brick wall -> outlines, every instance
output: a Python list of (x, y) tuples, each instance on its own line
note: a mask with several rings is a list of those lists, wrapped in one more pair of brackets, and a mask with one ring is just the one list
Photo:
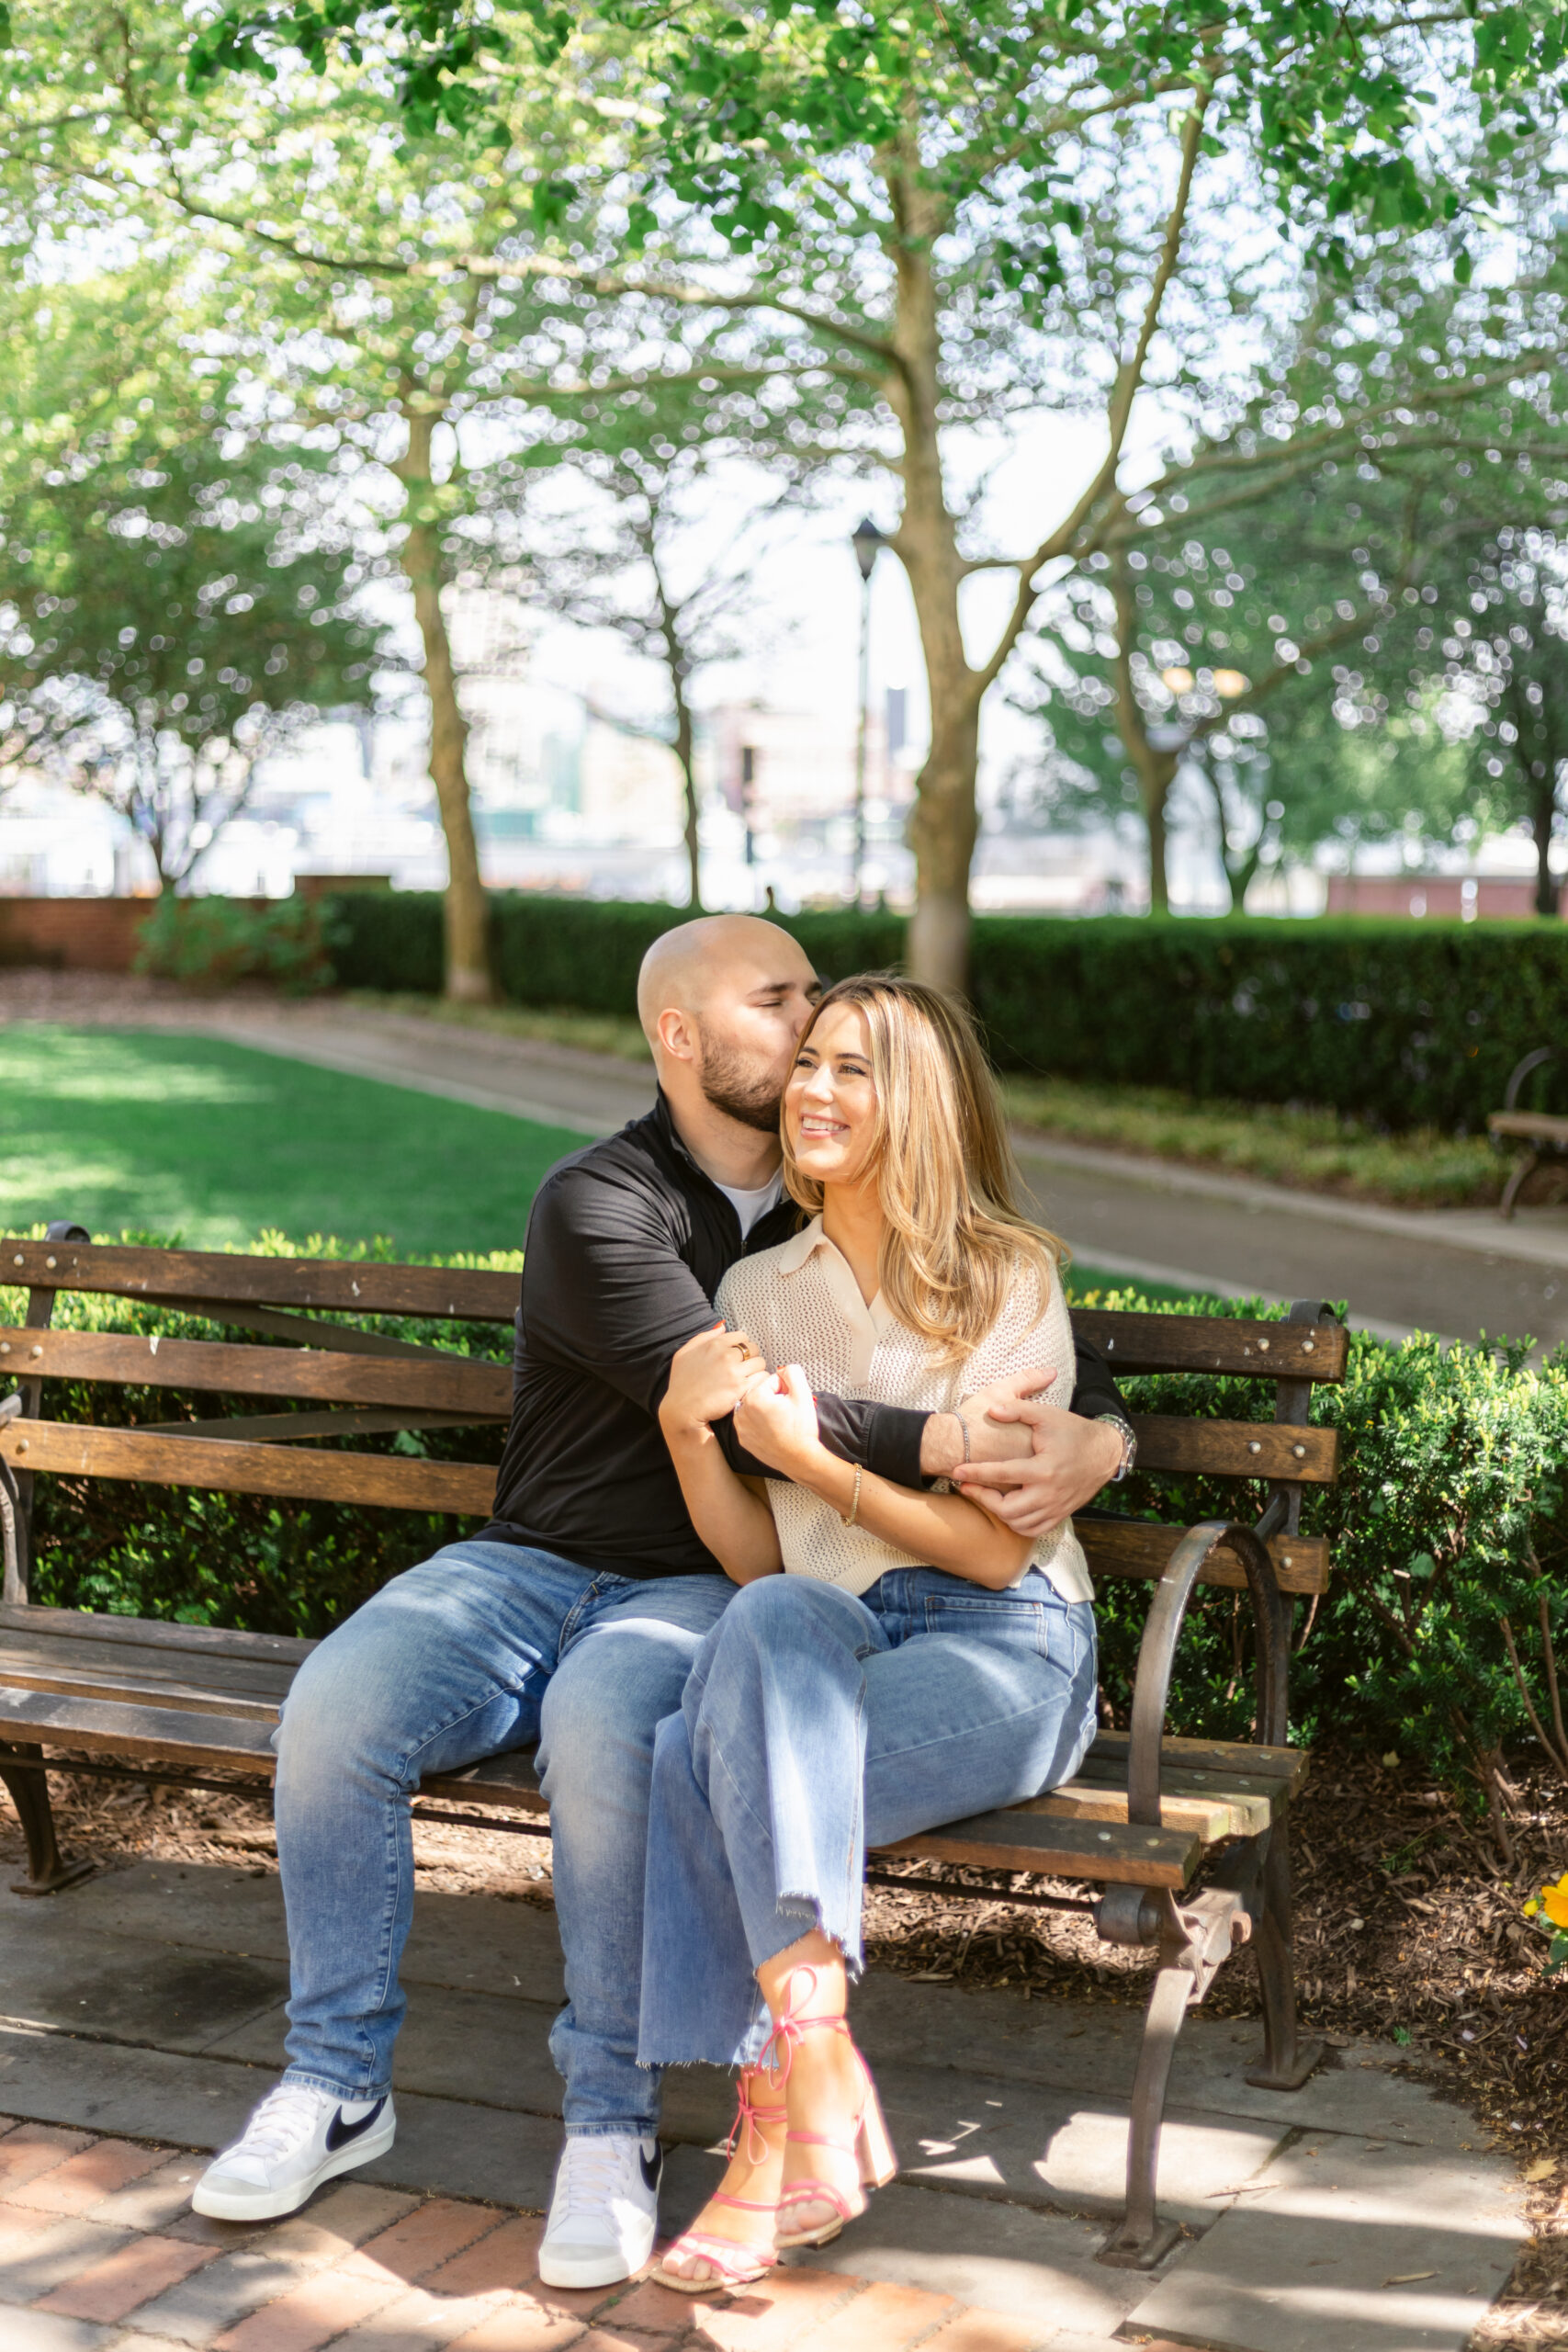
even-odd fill
[(149, 898), (0, 898), (0, 964), (39, 966), (57, 969), (126, 972), (130, 969), (137, 933), (154, 902)]
[[(1533, 879), (1505, 877), (1334, 876), (1328, 878), (1326, 910), (1328, 913), (1445, 918), (1451, 919), (1468, 914), (1484, 920), (1531, 919), (1534, 913), (1535, 886)], [(1560, 910), (1568, 916), (1568, 885), (1560, 894)]]

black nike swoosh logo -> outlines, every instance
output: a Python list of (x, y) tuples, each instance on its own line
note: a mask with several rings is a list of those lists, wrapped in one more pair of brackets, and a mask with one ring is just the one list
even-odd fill
[(363, 2117), (351, 2123), (344, 2120), (341, 2105), (336, 2110), (325, 2136), (325, 2147), (328, 2152), (334, 2152), (364, 2135), (376, 2122), (386, 2104), (384, 2095)]
[(657, 2143), (654, 2157), (650, 2160), (639, 2146), (639, 2158), (645, 2187), (657, 2197), (660, 2187), (663, 2161), (662, 2146)]

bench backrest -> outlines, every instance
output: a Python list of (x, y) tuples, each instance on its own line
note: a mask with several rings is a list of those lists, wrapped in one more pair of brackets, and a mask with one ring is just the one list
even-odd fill
[[(0, 1240), (0, 1282), (28, 1290), (25, 1322), (0, 1329), (0, 1395), (9, 1373), (19, 1385), (0, 1427), (0, 1532), (6, 1533), (6, 1601), (26, 1602), (30, 1480), (38, 1471), (483, 1517), (492, 1509), (494, 1466), (311, 1447), (299, 1441), (505, 1422), (512, 1403), (509, 1368), (335, 1320), (343, 1315), (507, 1323), (518, 1300), (516, 1274), (344, 1261), (273, 1258), (91, 1244), (78, 1228), (52, 1227), (48, 1240)], [(1322, 1302), (1298, 1302), (1286, 1321), (1078, 1310), (1075, 1328), (1101, 1349), (1115, 1374), (1222, 1374), (1274, 1384), (1273, 1421), (1231, 1421), (1172, 1414), (1135, 1415), (1140, 1470), (1265, 1482), (1282, 1505), (1269, 1546), (1281, 1589), (1303, 1594), (1323, 1591), (1330, 1570), (1325, 1543), (1298, 1532), (1302, 1491), (1337, 1477), (1338, 1432), (1308, 1425), (1312, 1386), (1344, 1379), (1348, 1335)], [(285, 1400), (283, 1412), (123, 1428), (40, 1419), (42, 1383), (50, 1378)], [(164, 1307), (293, 1346), (50, 1329), (56, 1297), (66, 1290)], [(1158, 1580), (1183, 1530), (1090, 1512), (1077, 1521), (1092, 1571), (1099, 1577)], [(1222, 1547), (1206, 1563), (1201, 1580), (1239, 1589), (1247, 1582), (1239, 1558)]]

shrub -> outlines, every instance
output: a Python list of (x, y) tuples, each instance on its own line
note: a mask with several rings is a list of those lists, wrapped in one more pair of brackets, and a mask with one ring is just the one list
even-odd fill
[[(315, 1637), (324, 1634), (389, 1578), (475, 1526), (452, 1516), (51, 1476), (35, 1487), (31, 1599), (47, 1605)], [(226, 1410), (228, 1399), (203, 1393), (55, 1382), (45, 1390), (44, 1409), (53, 1418), (117, 1427), (212, 1416)], [(197, 1315), (112, 1297), (62, 1294), (53, 1328), (210, 1340), (221, 1336), (262, 1345), (251, 1330), (227, 1330)], [(478, 1358), (510, 1361), (510, 1326), (367, 1316), (354, 1319), (362, 1329)], [(358, 1439), (355, 1450), (415, 1453), (438, 1460), (499, 1462), (503, 1430), (481, 1426)], [(386, 1241), (351, 1246), (315, 1235), (301, 1244), (272, 1232), (252, 1246), (254, 1254), (392, 1260), (403, 1256)], [(521, 1271), (520, 1252), (451, 1256), (421, 1262)], [(24, 1294), (0, 1289), (0, 1320), (17, 1324), (26, 1311)], [(127, 1232), (121, 1241), (156, 1246), (163, 1237)]]
[[(1568, 1352), (1538, 1371), (1525, 1367), (1522, 1350), (1446, 1344), (1421, 1333), (1396, 1346), (1354, 1332), (1345, 1384), (1314, 1390), (1313, 1420), (1342, 1431), (1340, 1483), (1305, 1500), (1302, 1530), (1328, 1538), (1334, 1566), (1329, 1592), (1299, 1614), (1292, 1677), (1293, 1732), (1304, 1740), (1346, 1733), (1485, 1798), (1500, 1844), (1507, 1848), (1508, 1750), (1536, 1742), (1532, 1716), (1551, 1724), (1557, 1662), (1568, 1648)], [(1173, 1686), (1173, 1720), (1198, 1736), (1244, 1737), (1250, 1716), (1250, 1621), (1245, 1598), (1212, 1591), (1188, 1624)], [(1162, 1374), (1121, 1383), (1133, 1407), (1243, 1420), (1269, 1419), (1273, 1401), (1266, 1385), (1240, 1379)], [(1169, 1520), (1257, 1516), (1267, 1491), (1196, 1476), (1133, 1480), (1116, 1507)], [(1099, 1595), (1104, 1684), (1115, 1705), (1127, 1705), (1146, 1600), (1135, 1589), (1107, 1585)], [(1198, 1298), (1168, 1311), (1229, 1315), (1264, 1313), (1258, 1303)], [(1092, 1294), (1095, 1305), (1136, 1308), (1164, 1305), (1131, 1290)]]
[[(1339, 1487), (1308, 1498), (1303, 1531), (1329, 1538), (1335, 1565), (1329, 1593), (1297, 1614), (1293, 1731), (1300, 1739), (1348, 1736), (1483, 1797), (1506, 1848), (1510, 1753), (1528, 1752), (1539, 1724), (1553, 1749), (1554, 1670), (1568, 1644), (1568, 1358), (1531, 1371), (1514, 1355), (1416, 1337), (1397, 1347), (1355, 1333), (1346, 1383), (1314, 1392), (1314, 1419), (1343, 1431)], [(36, 1488), (33, 1598), (49, 1604), (315, 1636), (325, 1633), (390, 1577), (457, 1536), (466, 1523), (448, 1517), (49, 1477)], [(1251, 1634), (1246, 1597), (1216, 1589), (1200, 1592), (1178, 1657), (1170, 1718), (1186, 1734), (1245, 1737), (1251, 1717)], [(1257, 1516), (1265, 1490), (1213, 1479), (1139, 1476), (1116, 1493), (1116, 1509), (1166, 1520)], [(1123, 1382), (1132, 1407), (1266, 1420), (1273, 1408), (1269, 1385), (1237, 1378), (1160, 1374)], [(45, 1398), (51, 1415), (123, 1425), (209, 1415), (224, 1408), (217, 1397), (53, 1383)], [(1099, 1595), (1103, 1689), (1124, 1722), (1149, 1590), (1107, 1579)], [(131, 1302), (64, 1295), (56, 1311), (59, 1327), (210, 1338), (214, 1326), (186, 1314)], [(498, 1362), (509, 1356), (508, 1328), (365, 1318), (365, 1325)], [(367, 1441), (445, 1459), (499, 1460), (502, 1431), (479, 1428)], [(392, 1257), (390, 1244), (351, 1249), (315, 1237), (302, 1246), (272, 1234), (256, 1246), (270, 1254)], [(1089, 1293), (1079, 1303), (1138, 1309), (1167, 1306), (1131, 1288)], [(1262, 1312), (1255, 1303), (1199, 1298), (1171, 1311), (1241, 1315)], [(20, 1321), (23, 1297), (0, 1289), (0, 1319)], [(432, 1261), (517, 1268), (516, 1254)]]
[[(1311, 1103), (1355, 1114), (1383, 1129), (1481, 1130), (1522, 1056), (1561, 1035), (1568, 1017), (1568, 925), (1353, 920), (1216, 922), (979, 917), (974, 928), (971, 993), (1000, 1068), (1084, 1080), (1174, 1088), (1195, 1099)], [(649, 942), (685, 916), (670, 906), (503, 893), (491, 900), (498, 978), (512, 1001), (630, 1015), (638, 963)], [(334, 970), (343, 986), (438, 991), (442, 974), (441, 900), (435, 895), (380, 893), (333, 899)], [(897, 916), (848, 910), (781, 917), (828, 978), (898, 962), (905, 927)]]
[(141, 927), (134, 960), (136, 971), (178, 981), (195, 989), (218, 990), (249, 979), (273, 984), (289, 994), (307, 994), (331, 984), (332, 966), (327, 948), (328, 925), (320, 908), (297, 898), (259, 903), (218, 896), (183, 899), (167, 892), (160, 897)]

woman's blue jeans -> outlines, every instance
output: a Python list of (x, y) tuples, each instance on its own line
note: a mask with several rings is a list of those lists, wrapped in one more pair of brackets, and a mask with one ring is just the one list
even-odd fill
[(753, 1971), (815, 1928), (841, 1946), (853, 1974), (863, 1966), (861, 1916), (864, 1853), (942, 1823), (1018, 1802), (1072, 1777), (1095, 1734), (1096, 1647), (1092, 1603), (1067, 1603), (1036, 1570), (1008, 1592), (993, 1592), (933, 1568), (889, 1571), (861, 1599), (805, 1577), (770, 1576), (741, 1589), (700, 1646), (678, 1712), (658, 1728), (649, 1814), (638, 2057), (642, 2064), (754, 2063), (767, 2025)]
[(658, 2081), (636, 2062), (648, 1799), (656, 1724), (676, 1709), (694, 1655), (735, 1591), (719, 1574), (643, 1580), (589, 1571), (539, 1550), (479, 1541), (457, 1544), (392, 1580), (313, 1651), (292, 1683), (277, 1734), (276, 1830), (293, 1973), (288, 2077), (354, 2100), (378, 2097), (391, 2086), (393, 2045), (405, 2007), (397, 1974), (413, 1909), (410, 1797), (424, 1777), (539, 1740), (538, 1762), (554, 1832), (554, 1882), (570, 1998), (551, 2029), (551, 2053), (565, 2080), (568, 2132), (652, 2133), (658, 2119)]

